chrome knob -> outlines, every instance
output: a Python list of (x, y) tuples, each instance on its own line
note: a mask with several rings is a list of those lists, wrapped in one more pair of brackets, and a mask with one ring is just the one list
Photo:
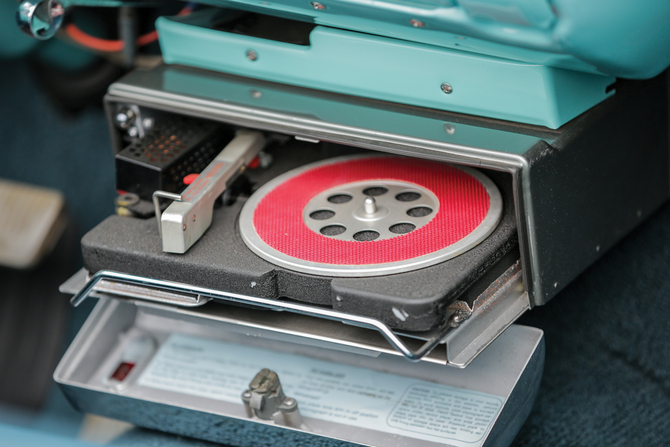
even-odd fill
[(120, 109), (115, 118), (116, 123), (118, 127), (125, 130), (129, 128), (135, 122), (136, 118), (136, 114), (132, 109), (128, 108)]
[(20, 29), (25, 33), (40, 40), (45, 40), (54, 36), (62, 24), (63, 17), (65, 12), (64, 8), (59, 0), (25, 0), (20, 3), (16, 15), (17, 23)]

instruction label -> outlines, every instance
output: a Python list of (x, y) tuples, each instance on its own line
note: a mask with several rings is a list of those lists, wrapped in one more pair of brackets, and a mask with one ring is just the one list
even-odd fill
[(503, 399), (497, 396), (461, 389), (396, 375), (314, 359), (308, 357), (177, 334), (173, 334), (161, 347), (138, 380), (139, 385), (157, 389), (242, 404), (241, 395), (255, 375), (263, 368), (269, 368), (278, 374), (286, 395), (297, 399), (301, 414), (305, 417), (460, 447), (473, 447), (481, 445), (502, 407)]

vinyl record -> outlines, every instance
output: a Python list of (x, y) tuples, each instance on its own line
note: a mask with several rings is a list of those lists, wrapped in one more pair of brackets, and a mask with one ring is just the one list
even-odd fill
[(242, 238), (251, 250), (265, 260), (288, 269), (316, 275), (358, 277), (405, 272), (433, 265), (459, 255), (481, 242), (494, 230), (500, 219), (502, 211), (502, 198), (495, 184), (478, 170), (420, 159), (378, 155), (345, 157), (316, 162), (288, 172), (270, 181), (253, 194), (242, 210), (239, 221)]

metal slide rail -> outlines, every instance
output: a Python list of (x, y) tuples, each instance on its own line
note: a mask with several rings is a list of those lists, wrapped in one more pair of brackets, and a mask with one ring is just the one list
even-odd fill
[[(146, 293), (133, 293), (131, 298), (145, 301), (176, 305), (183, 307), (194, 307), (199, 306), (213, 299), (227, 303), (254, 307), (276, 311), (283, 311), (330, 320), (377, 331), (389, 342), (391, 346), (411, 361), (419, 361), (433, 350), (455, 328), (448, 319), (439, 329), (435, 330), (430, 338), (416, 350), (410, 349), (397, 334), (392, 331), (386, 324), (373, 318), (354, 315), (307, 305), (237, 294), (170, 281), (137, 276), (118, 272), (103, 270), (96, 273), (88, 280), (85, 286), (72, 297), (71, 304), (76, 307), (89, 297), (94, 291), (95, 286), (102, 281), (118, 282), (144, 288), (151, 288), (172, 293), (164, 294), (157, 299)], [(180, 294), (179, 299), (171, 294)]]

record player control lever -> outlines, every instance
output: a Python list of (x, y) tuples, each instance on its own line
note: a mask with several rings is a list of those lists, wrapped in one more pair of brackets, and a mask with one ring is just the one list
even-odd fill
[(371, 215), (375, 214), (378, 210), (375, 199), (371, 196), (367, 196), (364, 200), (364, 210), (366, 214)]
[[(211, 224), (214, 202), (257, 155), (265, 145), (265, 137), (261, 132), (248, 130), (239, 130), (234, 138), (196, 178), (181, 195), (177, 195), (156, 190), (153, 195), (161, 238), (163, 251), (173, 253), (185, 253), (204, 233)], [(161, 214), (158, 198), (167, 198), (175, 201)], [(197, 215), (197, 220), (191, 217)]]

